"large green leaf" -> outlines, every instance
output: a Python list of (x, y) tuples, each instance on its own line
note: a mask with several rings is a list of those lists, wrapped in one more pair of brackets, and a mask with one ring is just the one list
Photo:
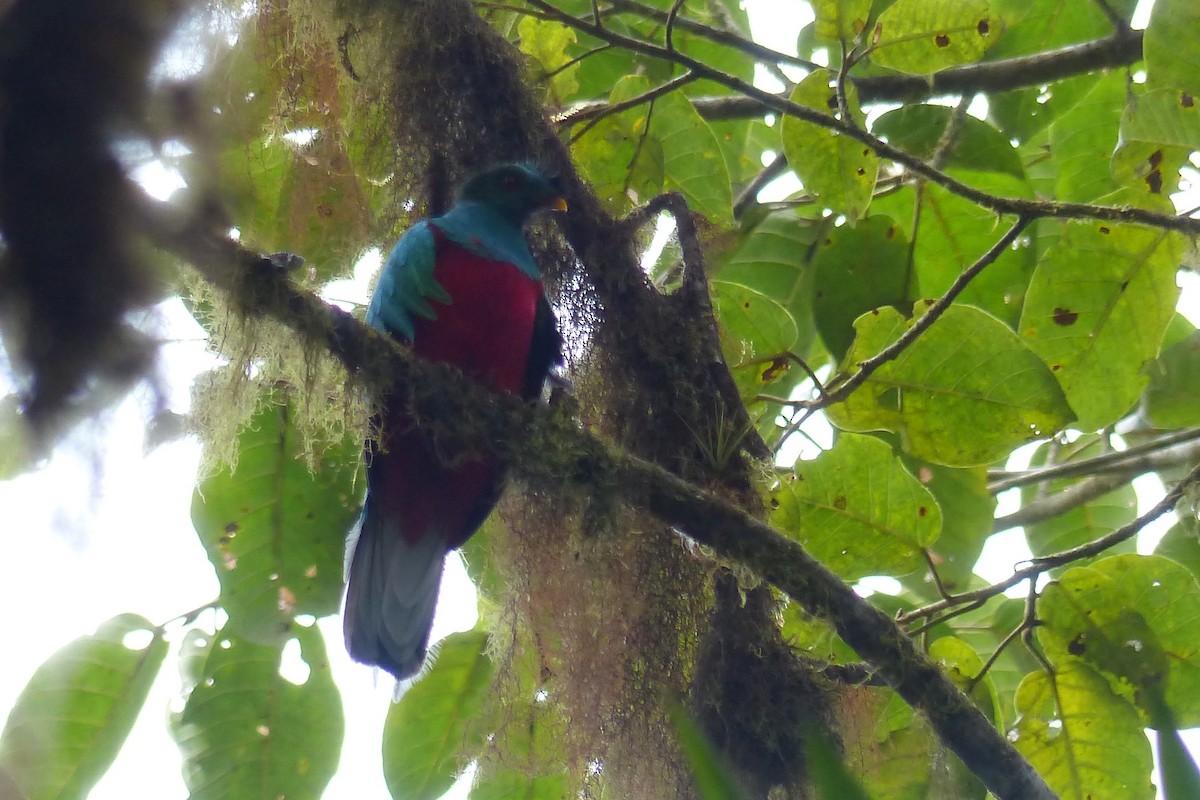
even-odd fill
[(842, 434), (831, 449), (813, 461), (798, 462), (795, 474), (787, 477), (772, 497), (772, 523), (805, 546), (812, 555), (847, 580), (875, 574), (902, 575), (921, 568), (925, 564), (921, 551), (936, 540), (942, 524), (942, 512), (932, 494), (908, 472), (886, 443), (869, 436)]
[(1076, 202), (1091, 202), (1101, 200), (1117, 189), (1118, 185), (1108, 166), (1117, 145), (1119, 128), (1125, 104), (1127, 90), (1124, 75), (1114, 72), (1098, 78), (1089, 92), (1072, 108), (1054, 120), (1050, 128), (1051, 140), (1050, 145), (1057, 168), (1057, 200)]
[[(993, 245), (998, 234), (996, 217), (993, 213), (935, 185), (925, 183), (915, 188), (908, 187), (875, 201), (872, 209), (901, 221), (906, 233), (915, 239), (909, 256), (914, 266), (918, 297), (936, 297), (945, 293), (959, 276)], [(1007, 249), (959, 294), (958, 303), (976, 306), (1015, 327), (1034, 268), (1036, 249), (1032, 241), (1022, 238), (1015, 247)], [(1032, 198), (1031, 189), (1025, 181), (1004, 173), (990, 172), (965, 172), (957, 169), (952, 175), (978, 189), (1002, 196)], [(917, 218), (916, 233), (912, 235), (912, 219)]]
[(1113, 693), (1104, 678), (1084, 663), (1073, 661), (1062, 665), (1053, 676), (1040, 671), (1030, 674), (1019, 687), (1016, 698), (1018, 721), (1010, 735), (1018, 749), (1064, 800), (1148, 800), (1155, 795), (1149, 780), (1152, 757), (1139, 715), (1125, 699)]
[(890, 216), (872, 215), (853, 227), (844, 225), (834, 229), (817, 245), (814, 256), (815, 280), (813, 291), (813, 315), (817, 329), (830, 353), (839, 360), (847, 353), (854, 337), (854, 321), (864, 313), (883, 306), (891, 306), (904, 311), (909, 295), (909, 250), (907, 238), (902, 229)]
[(1022, 338), (1050, 366), (1085, 430), (1095, 430), (1123, 416), (1137, 400), (1147, 382), (1143, 366), (1157, 356), (1164, 332), (1174, 313), (1178, 291), (1174, 279), (1183, 251), (1182, 237), (1167, 232), (1130, 225), (1084, 222), (1067, 224), (1057, 245), (1041, 260), (1034, 273), (1020, 323)]
[[(938, 540), (928, 549), (943, 588), (950, 592), (963, 591), (971, 582), (974, 568), (987, 538), (992, 534), (996, 498), (987, 490), (986, 468), (953, 468), (906, 459), (906, 466), (934, 496), (943, 513), (943, 527)], [(902, 580), (906, 587), (931, 600), (939, 599), (938, 590), (927, 573)]]
[(304, 459), (298, 431), (291, 420), (289, 402), (275, 396), (268, 397), (240, 436), (237, 468), (224, 468), (200, 483), (192, 503), (192, 521), (221, 582), (220, 604), (230, 614), (230, 631), (251, 641), (268, 644), (280, 643), (291, 634), (290, 620), (297, 614), (327, 615), (337, 611), (342, 584), (342, 554), (344, 538), (357, 513), (358, 497), (353, 480), (360, 460), (360, 443), (350, 438), (320, 454), (312, 472)]
[(317, 627), (294, 626), (292, 631), (307, 669), (307, 678), (299, 684), (281, 675), (282, 646), (262, 646), (222, 632), (211, 638), (199, 634), (186, 637), (181, 655), (188, 698), (184, 710), (171, 718), (172, 733), (184, 756), (184, 778), (192, 800), (222, 800), (241, 797), (302, 799), (319, 799), (338, 765), (344, 725), (341, 700), (331, 674), (322, 637)]
[(870, 42), (873, 46), (870, 57), (873, 63), (906, 73), (927, 75), (951, 67), (976, 61), (999, 39), (1004, 27), (1000, 18), (992, 12), (987, 0), (896, 0), (880, 15), (870, 35)]
[[(125, 614), (104, 622), (93, 635), (81, 637), (58, 651), (39, 667), (11, 709), (0, 742), (0, 773), (6, 773), (24, 800), (66, 800), (86, 797), (116, 757), (143, 706), (145, 699), (166, 655), (167, 645), (158, 629), (139, 615)], [(139, 635), (146, 639), (145, 643), (129, 637)]]
[(873, 123), (872, 130), (876, 135), (887, 138), (890, 143), (923, 159), (928, 159), (934, 155), (946, 131), (951, 124), (959, 125), (953, 145), (945, 155), (944, 167), (979, 172), (1000, 172), (1018, 179), (1024, 179), (1024, 168), (1017, 152), (1011, 143), (1001, 132), (986, 121), (966, 114), (959, 123), (951, 123), (957, 112), (948, 106), (926, 104), (912, 104), (884, 113)]
[(744, 397), (752, 397), (783, 373), (770, 362), (763, 363), (761, 359), (792, 350), (797, 338), (797, 327), (787, 310), (779, 303), (767, 296), (748, 287), (724, 281), (711, 281), (710, 286), (714, 296), (714, 307), (722, 329), (725, 357)]
[(576, 31), (560, 23), (524, 15), (517, 24), (517, 31), (520, 38), (520, 49), (531, 58), (535, 80), (542, 82), (546, 91), (546, 103), (560, 105), (575, 96), (579, 89), (578, 72), (581, 66), (568, 53), (577, 40)]
[(484, 740), (485, 731), (474, 723), (479, 716), (494, 678), (494, 667), (486, 654), (487, 634), (480, 630), (452, 634), (439, 644), (433, 665), (390, 711), (383, 731), (384, 777), (394, 800), (435, 800), (444, 794)]
[[(605, 117), (577, 138), (572, 145), (572, 154), (582, 176), (586, 178), (595, 193), (612, 213), (626, 213), (636, 201), (644, 201), (662, 190), (664, 175), (664, 156), (660, 142), (647, 131), (650, 121), (646, 104), (632, 109)], [(623, 76), (613, 87), (608, 100), (614, 104), (629, 100), (650, 89), (650, 82), (642, 76)]]
[(1200, 56), (1196, 49), (1196, 32), (1200, 27), (1200, 8), (1191, 0), (1157, 0), (1146, 29), (1144, 45), (1148, 84), (1156, 88), (1171, 88), (1185, 90), (1194, 96), (1200, 94)]
[(1037, 631), (1049, 658), (1058, 665), (1081, 659), (1119, 685), (1130, 686), (1130, 700), (1137, 703), (1145, 692), (1160, 694), (1182, 728), (1200, 725), (1200, 585), (1187, 569), (1166, 558), (1128, 554), (1106, 558), (1087, 567), (1072, 568), (1045, 588), (1037, 610), (1043, 624)]
[(815, 334), (812, 304), (813, 271), (809, 263), (818, 239), (830, 223), (805, 219), (789, 212), (769, 214), (745, 235), (742, 241), (719, 264), (715, 275), (719, 280), (746, 286), (770, 298), (784, 307), (796, 324), (799, 338), (795, 346), (800, 355), (807, 356)]
[[(781, 124), (782, 146), (790, 167), (794, 170), (808, 192), (825, 206), (845, 215), (853, 222), (865, 215), (874, 189), (879, 168), (879, 160), (870, 148), (826, 127), (786, 115)], [(794, 89), (790, 98), (793, 103), (830, 114), (838, 108), (836, 93), (831, 86), (834, 75), (826, 69), (818, 69), (806, 76)], [(847, 87), (846, 99), (850, 121), (861, 127), (865, 127), (865, 119), (858, 105), (856, 94), (852, 85)]]
[[(900, 434), (905, 451), (923, 460), (950, 466), (974, 466), (994, 462), (1018, 444), (1058, 430), (1072, 418), (1061, 391), (1046, 366), (1001, 321), (972, 306), (953, 306), (897, 358), (881, 366), (845, 401), (827, 409), (831, 422), (846, 431), (890, 430)], [(861, 316), (855, 324), (858, 335), (844, 363), (846, 370), (886, 348), (913, 324), (889, 307)], [(924, 300), (919, 305), (922, 311), (928, 307)]]
[(722, 150), (712, 129), (683, 95), (676, 92), (661, 97), (655, 102), (650, 131), (660, 143), (664, 157), (665, 189), (678, 191), (686, 198), (691, 209), (714, 223), (727, 226), (732, 223), (732, 189)]

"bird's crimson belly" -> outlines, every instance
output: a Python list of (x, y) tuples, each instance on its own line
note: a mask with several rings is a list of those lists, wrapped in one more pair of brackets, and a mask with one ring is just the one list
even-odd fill
[(492, 388), (513, 393), (520, 393), (524, 380), (540, 289), (539, 284), (514, 265), (484, 259), (450, 242), (439, 241), (435, 278), (453, 300), (448, 306), (431, 300), (437, 319), (416, 318), (413, 347), (420, 356), (456, 365), (474, 379)]
[[(439, 244), (435, 278), (453, 300), (449, 305), (430, 300), (436, 319), (415, 318), (414, 352), (428, 359), (450, 363), (489, 388), (516, 394), (522, 391), (541, 286), (513, 265), (484, 259), (443, 240)], [(412, 428), (401, 412), (388, 419), (387, 503), (400, 515), (405, 538), (415, 541), (435, 530), (444, 537), (449, 548), (459, 547), (469, 537), (492, 503), (501, 469), (490, 459), (477, 458), (444, 465), (428, 437)]]

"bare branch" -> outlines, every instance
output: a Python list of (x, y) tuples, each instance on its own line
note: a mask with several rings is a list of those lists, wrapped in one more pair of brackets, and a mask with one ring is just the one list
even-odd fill
[(1067, 462), (1024, 472), (1006, 474), (990, 483), (987, 488), (989, 492), (995, 494), (1014, 487), (1047, 481), (1053, 479), (1095, 474), (1113, 469), (1124, 472), (1139, 469), (1143, 472), (1157, 468), (1152, 461), (1141, 461), (1142, 456), (1171, 448), (1177, 445), (1200, 439), (1200, 427), (1170, 434), (1123, 450), (1081, 460)]
[(1032, 580), (1044, 572), (1100, 553), (1107, 549), (1133, 537), (1152, 521), (1173, 510), (1185, 491), (1190, 487), (1200, 482), (1200, 465), (1177, 484), (1152, 508), (1137, 519), (1104, 536), (1083, 545), (1053, 554), (1031, 560), (1028, 566), (1017, 570), (1004, 580), (977, 590), (961, 593), (902, 614), (896, 620), (903, 624), (935, 614), (954, 605), (983, 601), (1000, 594), (1026, 580)]

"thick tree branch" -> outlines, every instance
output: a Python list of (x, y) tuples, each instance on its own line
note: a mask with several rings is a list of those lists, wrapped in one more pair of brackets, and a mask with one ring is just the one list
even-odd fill
[(583, 429), (558, 409), (537, 409), (514, 398), (489, 393), (449, 366), (416, 360), (405, 348), (309, 293), (296, 288), (270, 261), (215, 232), (195, 230), (156, 213), (149, 221), (158, 244), (194, 265), (207, 280), (227, 292), (245, 314), (271, 317), (294, 330), (306, 343), (326, 348), (356, 376), (374, 390), (410, 404), (416, 423), (454, 432), (454, 422), (469, 417), (474, 433), (447, 437), (447, 451), (482, 448), (511, 463), (516, 475), (549, 491), (571, 484), (615, 492), (633, 507), (645, 510), (727, 558), (749, 566), (815, 615), (827, 621), (910, 705), (924, 713), (943, 742), (999, 797), (1027, 800), (1055, 797), (1043, 780), (971, 702), (890, 618), (870, 604), (800, 547), (761, 521), (671, 474), (665, 469), (611, 447)]

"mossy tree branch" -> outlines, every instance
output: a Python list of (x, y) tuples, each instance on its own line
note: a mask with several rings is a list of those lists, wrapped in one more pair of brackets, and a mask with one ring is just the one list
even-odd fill
[(228, 293), (240, 312), (256, 317), (269, 317), (289, 327), (308, 344), (325, 348), (371, 390), (408, 404), (418, 425), (435, 428), (447, 454), (484, 450), (510, 463), (515, 474), (536, 488), (559, 492), (572, 487), (614, 492), (632, 507), (647, 511), (728, 559), (747, 565), (835, 629), (908, 703), (925, 715), (945, 745), (957, 754), (999, 798), (1050, 798), (1054, 796), (1038, 774), (948, 677), (884, 614), (863, 599), (798, 545), (756, 518), (657, 466), (619, 450), (584, 430), (562, 410), (537, 408), (484, 390), (450, 367), (415, 359), (408, 350), (312, 294), (295, 287), (277, 265), (217, 232), (180, 224), (165, 213), (154, 213), (150, 221), (156, 243), (190, 263), (212, 284)]

